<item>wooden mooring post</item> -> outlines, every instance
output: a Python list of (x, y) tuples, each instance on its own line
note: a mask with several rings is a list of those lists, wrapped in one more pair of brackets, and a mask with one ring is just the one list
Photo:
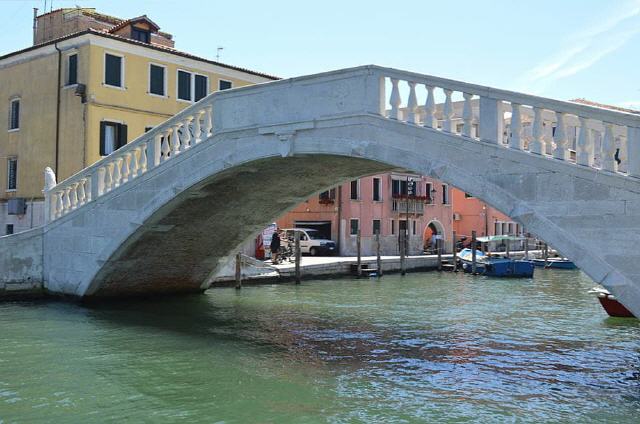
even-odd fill
[(524, 255), (524, 259), (528, 259), (529, 257), (529, 252), (528, 237), (525, 237), (524, 244), (524, 251), (525, 251)]
[(382, 265), (381, 256), (380, 235), (380, 231), (376, 229), (376, 245), (377, 267), (377, 277), (379, 278), (383, 276)]
[(547, 266), (548, 258), (548, 246), (546, 242), (545, 242), (543, 246), (543, 251), (544, 263), (545, 267)]
[(295, 283), (300, 285), (301, 277), (301, 260), (300, 237), (300, 231), (295, 231), (295, 239), (294, 237), (295, 243)]
[(457, 248), (456, 244), (457, 240), (457, 236), (456, 231), (453, 231), (452, 236), (452, 240), (453, 246), (452, 251), (453, 257), (452, 255), (453, 263), (453, 272), (457, 272)]
[(506, 258), (509, 258), (510, 256), (510, 244), (511, 244), (510, 240), (506, 240)]
[(444, 240), (440, 238), (439, 240), (438, 238), (436, 243), (437, 249), (437, 263), (438, 271), (442, 271), (442, 256), (443, 244)]
[(357, 255), (357, 276), (360, 277), (362, 276), (362, 270), (361, 249), (361, 231), (359, 228), (357, 231), (356, 241)]
[(476, 258), (476, 232), (474, 229), (472, 232), (471, 249), (472, 247), (472, 274), (476, 274), (477, 273)]
[(406, 273), (405, 254), (406, 243), (405, 245), (405, 234), (403, 230), (400, 234), (400, 260), (401, 274), (403, 277)]
[(241, 264), (242, 260), (241, 253), (237, 253), (236, 255), (235, 262), (235, 283), (236, 281), (235, 289), (238, 290), (242, 288), (242, 283)]

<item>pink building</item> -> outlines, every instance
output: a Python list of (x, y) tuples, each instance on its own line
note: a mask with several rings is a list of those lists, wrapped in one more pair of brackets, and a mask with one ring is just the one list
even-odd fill
[(356, 237), (359, 229), (361, 234), (362, 255), (375, 255), (375, 233), (379, 230), (381, 242), (381, 254), (386, 255), (397, 255), (399, 251), (399, 235), (408, 225), (409, 254), (420, 254), (440, 237), (444, 239), (447, 251), (451, 250), (452, 219), (451, 190), (446, 184), (434, 179), (414, 174), (396, 173), (388, 173), (361, 178), (336, 187), (312, 197), (279, 219), (277, 223), (280, 228), (314, 228), (324, 233), (327, 238), (337, 241), (340, 255), (350, 256), (356, 254)]

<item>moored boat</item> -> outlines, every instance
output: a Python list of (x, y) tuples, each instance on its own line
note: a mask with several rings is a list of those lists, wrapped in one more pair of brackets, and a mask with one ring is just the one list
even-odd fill
[[(476, 273), (496, 277), (509, 277), (528, 278), (533, 276), (534, 268), (530, 261), (522, 260), (517, 260), (506, 258), (491, 257), (480, 251), (476, 250)], [(465, 272), (472, 272), (472, 250), (467, 248), (462, 250), (459, 254), (460, 261)]]
[(555, 269), (577, 269), (577, 266), (573, 262), (566, 258), (549, 258), (545, 261), (544, 259), (534, 259), (530, 260), (534, 266)]
[(595, 294), (603, 307), (609, 316), (614, 317), (635, 317), (633, 313), (627, 309), (624, 305), (617, 301), (616, 297), (607, 290), (603, 288), (595, 287), (588, 292)]

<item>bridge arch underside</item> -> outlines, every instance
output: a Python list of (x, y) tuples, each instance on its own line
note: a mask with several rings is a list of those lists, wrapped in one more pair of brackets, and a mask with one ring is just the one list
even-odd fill
[[(450, 135), (441, 131), (410, 125), (375, 116), (333, 118), (296, 124), (284, 135), (269, 127), (225, 131), (202, 143), (128, 184), (129, 190), (112, 192), (100, 199), (100, 207), (88, 205), (55, 222), (45, 236), (45, 278), (50, 290), (82, 296), (103, 296), (159, 292), (203, 290), (222, 259), (231, 255), (265, 225), (314, 193), (349, 179), (395, 169), (407, 170), (439, 179), (489, 203), (565, 254), (593, 279), (611, 290), (629, 308), (640, 316), (640, 254), (640, 183), (637, 179), (600, 172), (545, 157)], [(71, 234), (108, 237), (110, 244), (95, 253), (85, 255), (76, 275), (56, 265), (56, 251), (68, 248), (56, 240), (68, 240)], [(105, 216), (108, 211), (115, 212), (122, 222), (111, 222), (104, 228)]]

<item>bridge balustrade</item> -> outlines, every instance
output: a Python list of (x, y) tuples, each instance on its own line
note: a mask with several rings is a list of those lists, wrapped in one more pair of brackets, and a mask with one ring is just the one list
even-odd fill
[[(640, 116), (628, 113), (570, 102), (566, 102), (435, 77), (385, 68), (378, 68), (385, 85), (391, 88), (390, 92), (383, 90), (385, 108), (382, 113), (388, 118), (445, 132), (472, 140), (499, 144), (505, 147), (608, 172), (638, 177), (640, 173)], [(456, 94), (463, 99), (462, 113), (456, 114), (453, 98)], [(570, 132), (575, 138), (575, 152), (569, 146)], [(417, 103), (419, 98), (425, 99), (422, 104)], [(461, 119), (463, 125), (453, 125)], [(435, 98), (439, 96), (442, 100), (439, 104)], [(531, 126), (530, 131), (525, 131), (525, 126)], [(472, 131), (476, 125), (479, 131)]]

